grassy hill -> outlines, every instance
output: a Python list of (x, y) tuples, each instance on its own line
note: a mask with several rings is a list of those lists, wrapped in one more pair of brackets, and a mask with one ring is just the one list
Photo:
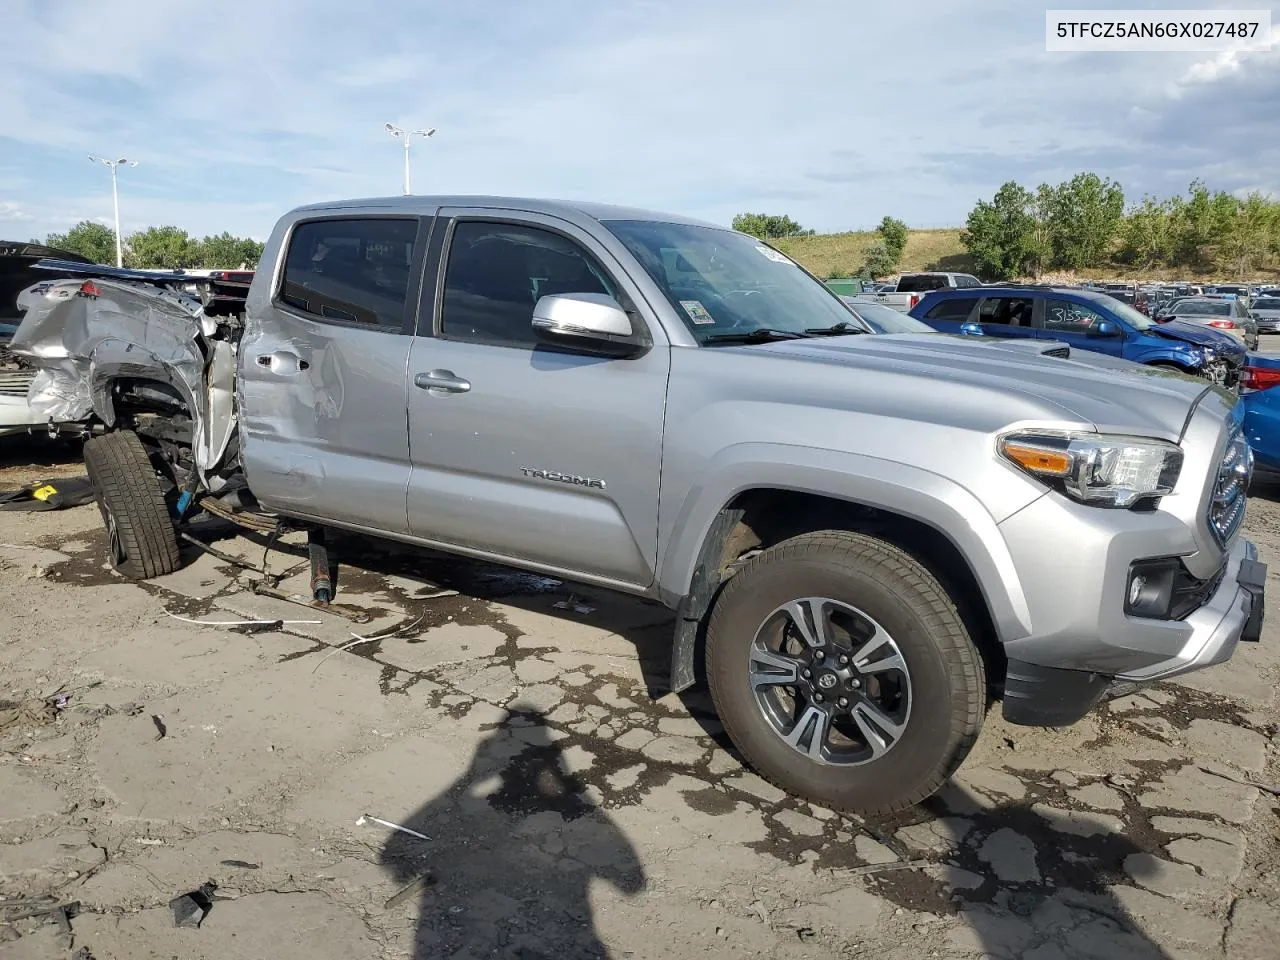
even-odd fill
[[(852, 275), (863, 265), (866, 249), (879, 237), (873, 230), (789, 238), (771, 241), (779, 248), (821, 279), (835, 274)], [(972, 265), (960, 241), (961, 230), (956, 228), (911, 231), (899, 268), (902, 272), (921, 271), (949, 271), (972, 272)]]

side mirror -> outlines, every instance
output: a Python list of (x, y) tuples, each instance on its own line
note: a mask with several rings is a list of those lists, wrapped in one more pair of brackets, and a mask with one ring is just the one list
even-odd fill
[(1120, 331), (1118, 325), (1112, 321), (1106, 320), (1099, 320), (1089, 328), (1088, 335), (1095, 337), (1114, 337), (1119, 335)]
[(545, 342), (572, 349), (615, 356), (627, 356), (642, 353), (646, 346), (635, 339), (631, 319), (614, 298), (605, 294), (589, 293), (573, 293), (542, 296), (534, 307), (532, 325), (536, 336)]

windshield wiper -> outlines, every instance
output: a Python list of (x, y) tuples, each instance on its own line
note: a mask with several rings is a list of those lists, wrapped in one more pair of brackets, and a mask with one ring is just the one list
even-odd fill
[(773, 328), (757, 328), (752, 330), (733, 333), (717, 334), (703, 338), (700, 342), (707, 344), (721, 343), (728, 344), (738, 343), (745, 344), (759, 343), (806, 338), (815, 335), (807, 331), (805, 332), (791, 331)]
[(847, 321), (841, 321), (831, 326), (824, 328), (809, 328), (804, 332), (811, 336), (823, 336), (854, 335), (867, 333), (866, 329)]

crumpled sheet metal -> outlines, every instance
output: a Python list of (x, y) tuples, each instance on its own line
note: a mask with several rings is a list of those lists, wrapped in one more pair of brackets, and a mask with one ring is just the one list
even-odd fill
[(198, 465), (208, 468), (211, 456), (222, 454), (199, 440), (207, 440), (204, 379), (205, 359), (199, 342), (210, 326), (197, 301), (158, 288), (142, 287), (98, 279), (99, 297), (67, 295), (66, 288), (79, 288), (81, 280), (46, 282), (24, 291), (18, 301), (27, 311), (11, 343), (13, 352), (29, 359), (38, 369), (27, 400), (34, 411), (54, 422), (77, 422), (93, 413), (110, 426), (115, 417), (108, 384), (118, 377), (138, 377), (170, 383), (185, 398), (194, 416)]

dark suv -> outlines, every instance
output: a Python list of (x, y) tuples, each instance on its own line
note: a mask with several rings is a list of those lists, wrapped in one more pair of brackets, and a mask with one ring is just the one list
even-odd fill
[(1169, 367), (1206, 377), (1228, 386), (1235, 386), (1247, 352), (1241, 343), (1229, 335), (1200, 325), (1174, 320), (1160, 325), (1129, 305), (1104, 293), (1072, 288), (1027, 286), (993, 288), (940, 290), (928, 294), (909, 314), (943, 333), (1047, 339), (1068, 343), (1072, 348), (1107, 354), (1146, 365)]

